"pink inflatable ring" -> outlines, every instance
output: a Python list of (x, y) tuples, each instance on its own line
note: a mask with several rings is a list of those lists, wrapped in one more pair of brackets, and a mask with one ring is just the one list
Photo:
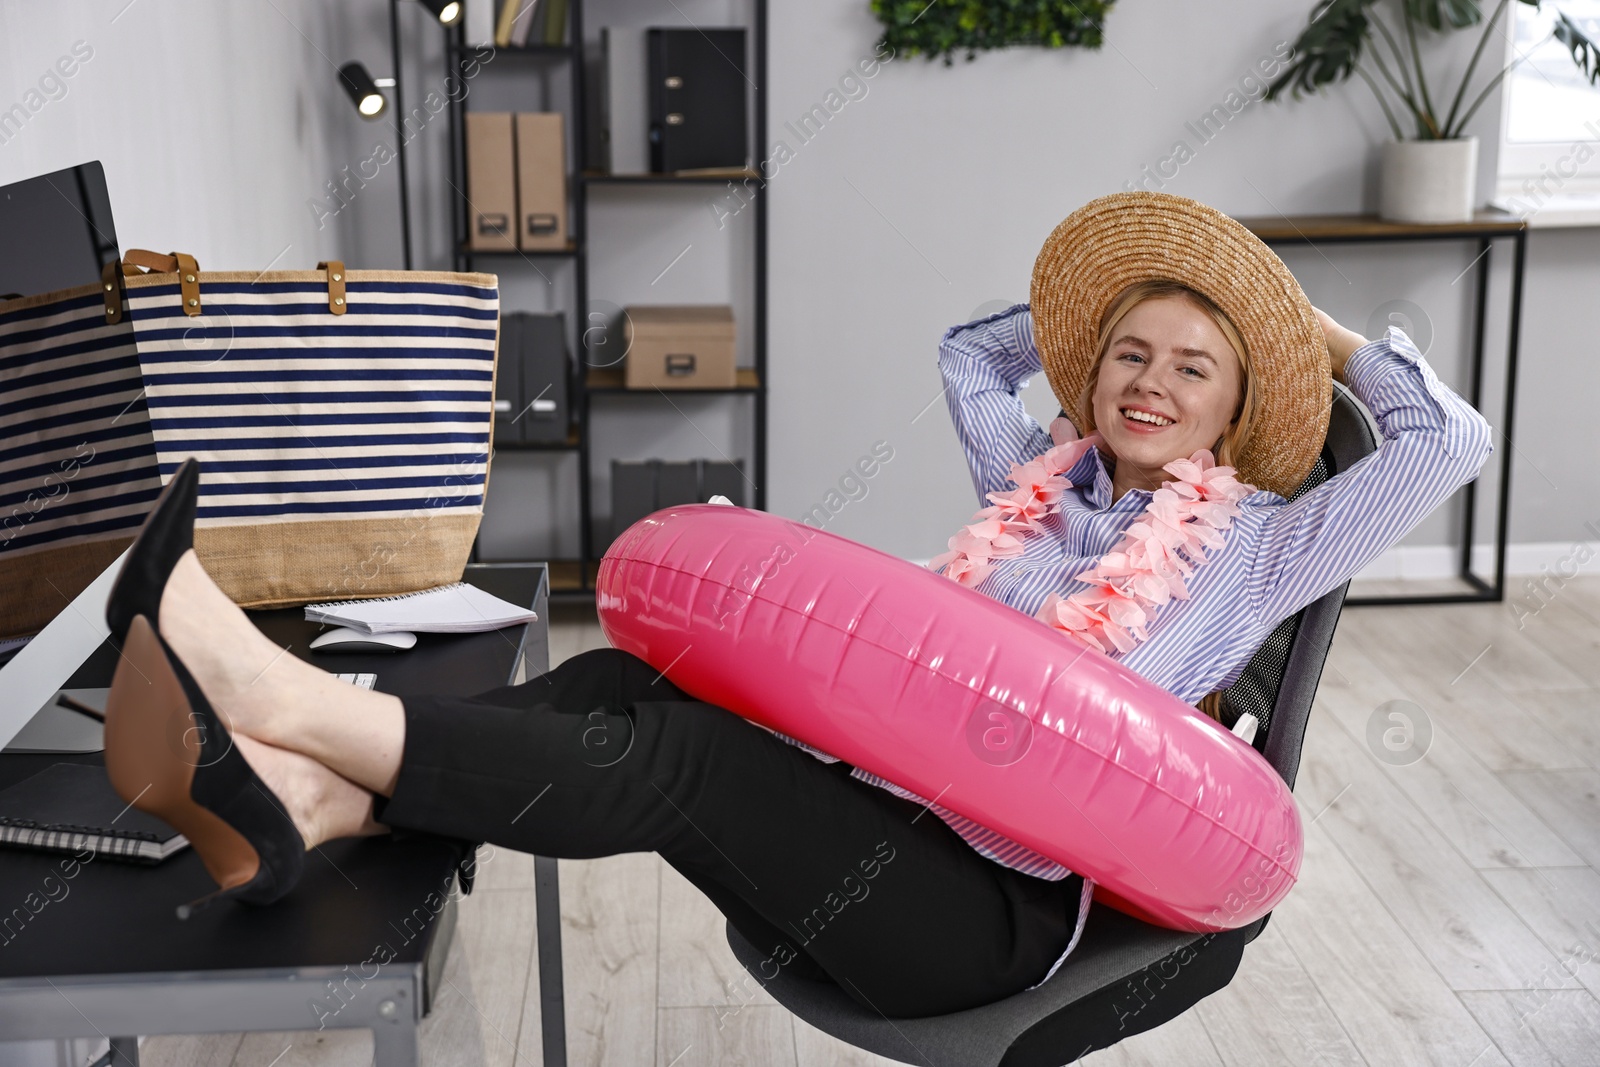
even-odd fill
[(600, 623), (611, 644), (645, 659), (683, 690), (909, 789), (1057, 861), (1096, 883), (1096, 896), (1118, 909), (1166, 928), (1202, 932), (1239, 928), (1261, 917), (1280, 902), (1296, 881), (1303, 848), (1302, 827), (1289, 788), (1259, 753), (1208, 717), (1099, 652), (1085, 648), (1029, 616), (914, 564), (853, 541), (768, 513), (718, 503), (665, 508), (632, 525), (608, 550), (600, 566), (596, 600)]

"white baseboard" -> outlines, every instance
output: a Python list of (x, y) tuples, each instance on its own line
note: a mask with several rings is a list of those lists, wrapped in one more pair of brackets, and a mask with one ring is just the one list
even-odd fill
[[(1506, 577), (1533, 576), (1550, 573), (1570, 578), (1578, 574), (1600, 574), (1600, 541), (1508, 543), (1506, 555)], [(1357, 575), (1357, 579), (1408, 580), (1446, 579), (1456, 577), (1459, 548), (1442, 546), (1397, 546), (1384, 552)], [(1473, 558), (1474, 572), (1487, 579), (1493, 572), (1493, 544), (1479, 544), (1474, 547)], [(926, 567), (926, 558), (910, 561)]]
[[(1600, 541), (1508, 543), (1506, 551), (1506, 572), (1508, 577), (1529, 576), (1551, 573), (1572, 577), (1579, 573), (1600, 575)], [(1460, 549), (1452, 546), (1396, 546), (1383, 553), (1357, 575), (1358, 579), (1414, 580), (1450, 578), (1456, 576)], [(1473, 571), (1486, 579), (1493, 573), (1493, 544), (1479, 543), (1473, 549)]]

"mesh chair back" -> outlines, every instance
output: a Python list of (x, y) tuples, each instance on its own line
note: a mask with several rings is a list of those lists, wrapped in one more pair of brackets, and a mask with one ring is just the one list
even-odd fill
[[(1273, 720), (1275, 708), (1296, 637), (1308, 606), (1283, 621), (1263, 642), (1241, 675), (1223, 695), (1221, 713), (1222, 723), (1231, 730), (1240, 715), (1247, 712), (1255, 716), (1259, 724), (1254, 745), (1263, 753)], [(1324, 482), (1330, 475), (1327, 446), (1307, 477), (1287, 499), (1294, 500)]]
[[(1230, 727), (1242, 712), (1254, 713), (1260, 722), (1255, 744), (1292, 789), (1296, 778), (1309, 713), (1348, 585), (1347, 580), (1281, 623), (1263, 643), (1241, 676), (1223, 696), (1223, 722)], [(1336, 382), (1329, 426), (1322, 454), (1305, 480), (1289, 498), (1294, 500), (1377, 450), (1377, 433), (1361, 405), (1344, 386)]]

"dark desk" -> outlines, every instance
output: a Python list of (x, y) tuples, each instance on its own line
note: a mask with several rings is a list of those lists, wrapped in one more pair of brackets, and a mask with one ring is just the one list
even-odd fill
[(1466, 398), (1473, 407), (1482, 410), (1486, 308), (1491, 251), (1496, 238), (1511, 238), (1513, 253), (1503, 409), (1497, 429), (1501, 437), (1498, 498), (1496, 506), (1493, 579), (1487, 582), (1473, 570), (1477, 491), (1476, 478), (1463, 489), (1463, 532), (1457, 575), (1471, 590), (1459, 593), (1382, 595), (1346, 598), (1345, 606), (1479, 602), (1502, 602), (1505, 594), (1505, 560), (1507, 548), (1511, 468), (1522, 298), (1528, 226), (1523, 219), (1494, 208), (1476, 210), (1470, 221), (1454, 223), (1410, 223), (1385, 221), (1372, 214), (1241, 217), (1237, 220), (1267, 244), (1308, 245), (1350, 243), (1474, 240), (1480, 250), (1472, 265), (1477, 266), (1471, 375)]
[[(309, 855), (304, 879), (287, 898), (266, 909), (222, 903), (180, 922), (174, 907), (214, 887), (194, 852), (188, 849), (155, 868), (92, 859), (67, 881), (60, 865), (68, 854), (6, 849), (0, 873), (0, 1042), (79, 1037), (116, 1039), (118, 1049), (138, 1053), (129, 1035), (370, 1027), (379, 1067), (413, 1067), (417, 1064), (416, 1026), (426, 1010), (453, 933), (459, 844), (432, 837), (379, 837), (330, 842)], [(548, 572), (543, 564), (470, 566), (465, 579), (511, 602), (533, 606), (540, 619), (526, 626), (470, 635), (421, 634), (416, 648), (398, 655), (323, 655), (306, 648), (321, 627), (305, 622), (301, 609), (251, 613), (261, 630), (298, 656), (335, 673), (375, 673), (377, 690), (398, 695), (428, 692), (472, 693), (523, 680), (548, 670)], [(103, 756), (10, 755), (0, 757), (0, 788), (57, 761), (103, 763)], [(72, 685), (108, 685), (116, 654), (106, 643), (73, 678)]]

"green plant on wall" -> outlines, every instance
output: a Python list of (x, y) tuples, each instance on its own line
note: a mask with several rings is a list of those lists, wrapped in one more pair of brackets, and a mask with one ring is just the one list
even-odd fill
[[(1447, 112), (1443, 112), (1446, 96), (1433, 97), (1423, 68), (1418, 40), (1420, 32), (1440, 33), (1467, 27), (1483, 21), (1479, 0), (1398, 0), (1382, 5), (1376, 0), (1318, 0), (1300, 37), (1294, 43), (1295, 62), (1269, 86), (1265, 100), (1278, 99), (1287, 88), (1297, 100), (1332, 83), (1344, 81), (1358, 73), (1374, 92), (1397, 141), (1407, 139), (1400, 118), (1412, 125), (1412, 140), (1456, 139), (1490, 92), (1526, 56), (1520, 56), (1491, 79), (1464, 112), (1460, 108), (1473, 72), (1509, 0), (1499, 0), (1487, 21)], [(1600, 84), (1600, 48), (1566, 15), (1558, 11), (1552, 35), (1569, 50), (1573, 60), (1591, 84)], [(1380, 15), (1379, 6), (1399, 7), (1400, 31), (1392, 30)], [(1362, 59), (1368, 59), (1398, 104), (1399, 118)], [(1519, 0), (1538, 10), (1541, 0)]]
[(953, 53), (964, 50), (968, 61), (975, 59), (977, 51), (1023, 45), (1059, 48), (1073, 45), (1097, 50), (1103, 42), (1102, 25), (1115, 0), (871, 0), (871, 10), (886, 27), (878, 46), (888, 45), (894, 56), (923, 55), (930, 60), (941, 55), (946, 66), (952, 65)]

